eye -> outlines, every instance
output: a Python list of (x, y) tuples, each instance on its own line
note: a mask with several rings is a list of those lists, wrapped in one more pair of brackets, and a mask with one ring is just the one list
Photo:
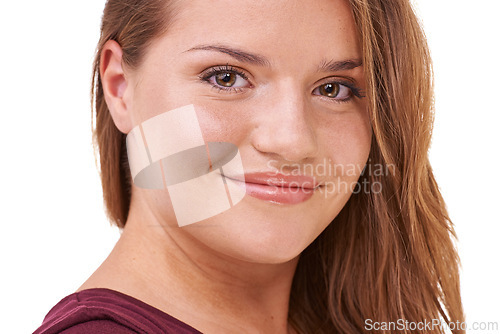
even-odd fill
[(236, 82), (238, 78), (237, 74), (226, 72), (227, 73), (223, 73), (215, 75), (215, 81), (218, 85), (226, 87), (232, 87)]
[(222, 90), (240, 90), (251, 86), (245, 73), (231, 66), (220, 66), (211, 68), (201, 75), (201, 79), (209, 83), (213, 86)]
[(327, 97), (335, 100), (344, 101), (350, 100), (352, 98), (353, 92), (351, 88), (343, 84), (333, 82), (329, 83), (323, 84), (315, 89), (313, 92), (314, 95), (319, 95)]
[(239, 74), (232, 72), (226, 71), (228, 72), (220, 72), (209, 77), (208, 81), (216, 86), (219, 86), (225, 88), (243, 88), (248, 85), (248, 81), (243, 77)]

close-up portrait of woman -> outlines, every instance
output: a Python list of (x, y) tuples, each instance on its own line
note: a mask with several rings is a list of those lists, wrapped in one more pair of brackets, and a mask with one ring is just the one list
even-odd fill
[[(106, 0), (93, 64), (91, 84), (74, 86), (73, 90), (91, 91), (91, 111), (84, 115), (92, 127), (92, 138), (102, 189), (102, 198), (97, 190), (91, 195), (104, 203), (101, 209), (120, 235), (100, 265), (78, 275), (81, 280), (48, 307), (34, 330), (36, 334), (61, 333), (246, 333), (293, 334), (326, 333), (466, 333), (457, 233), (429, 156), (435, 118), (434, 74), (428, 40), (411, 0)], [(87, 242), (88, 253), (101, 242), (97, 237)], [(71, 173), (64, 183), (78, 179), (78, 173)], [(469, 80), (457, 84), (464, 94)], [(63, 196), (78, 196), (75, 188)], [(51, 276), (51, 271), (40, 271), (39, 276)], [(74, 85), (71, 79), (57, 85)]]

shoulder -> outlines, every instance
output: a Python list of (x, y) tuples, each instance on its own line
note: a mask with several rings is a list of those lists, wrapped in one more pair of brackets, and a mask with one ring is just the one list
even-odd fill
[(42, 325), (33, 334), (51, 334), (61, 333), (68, 334), (91, 333), (166, 333), (199, 334), (199, 331), (161, 311), (143, 302), (132, 297), (113, 290), (105, 289), (90, 289), (75, 293), (64, 298), (52, 308), (45, 318)]
[(130, 334), (135, 334), (136, 332), (127, 327), (110, 320), (93, 320), (80, 323), (75, 325), (58, 332), (61, 334), (70, 334), (105, 333)]

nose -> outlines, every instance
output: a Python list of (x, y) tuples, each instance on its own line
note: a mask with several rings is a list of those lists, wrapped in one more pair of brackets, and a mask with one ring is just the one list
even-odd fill
[(268, 99), (261, 100), (263, 108), (259, 114), (258, 120), (254, 125), (251, 138), (253, 147), (259, 152), (273, 155), (287, 161), (300, 162), (312, 158), (317, 154), (318, 146), (313, 119), (303, 92), (298, 89), (294, 89), (290, 87), (292, 85), (283, 85), (283, 91), (288, 92), (281, 94), (274, 94)]

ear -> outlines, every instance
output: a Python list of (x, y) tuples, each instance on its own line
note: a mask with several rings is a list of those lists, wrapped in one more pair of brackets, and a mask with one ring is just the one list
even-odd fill
[(129, 91), (132, 87), (127, 81), (124, 69), (122, 65), (122, 48), (116, 41), (110, 40), (105, 43), (102, 49), (100, 60), (100, 76), (105, 100), (113, 120), (117, 128), (123, 133), (128, 133), (132, 128), (131, 102), (126, 98), (131, 95)]

